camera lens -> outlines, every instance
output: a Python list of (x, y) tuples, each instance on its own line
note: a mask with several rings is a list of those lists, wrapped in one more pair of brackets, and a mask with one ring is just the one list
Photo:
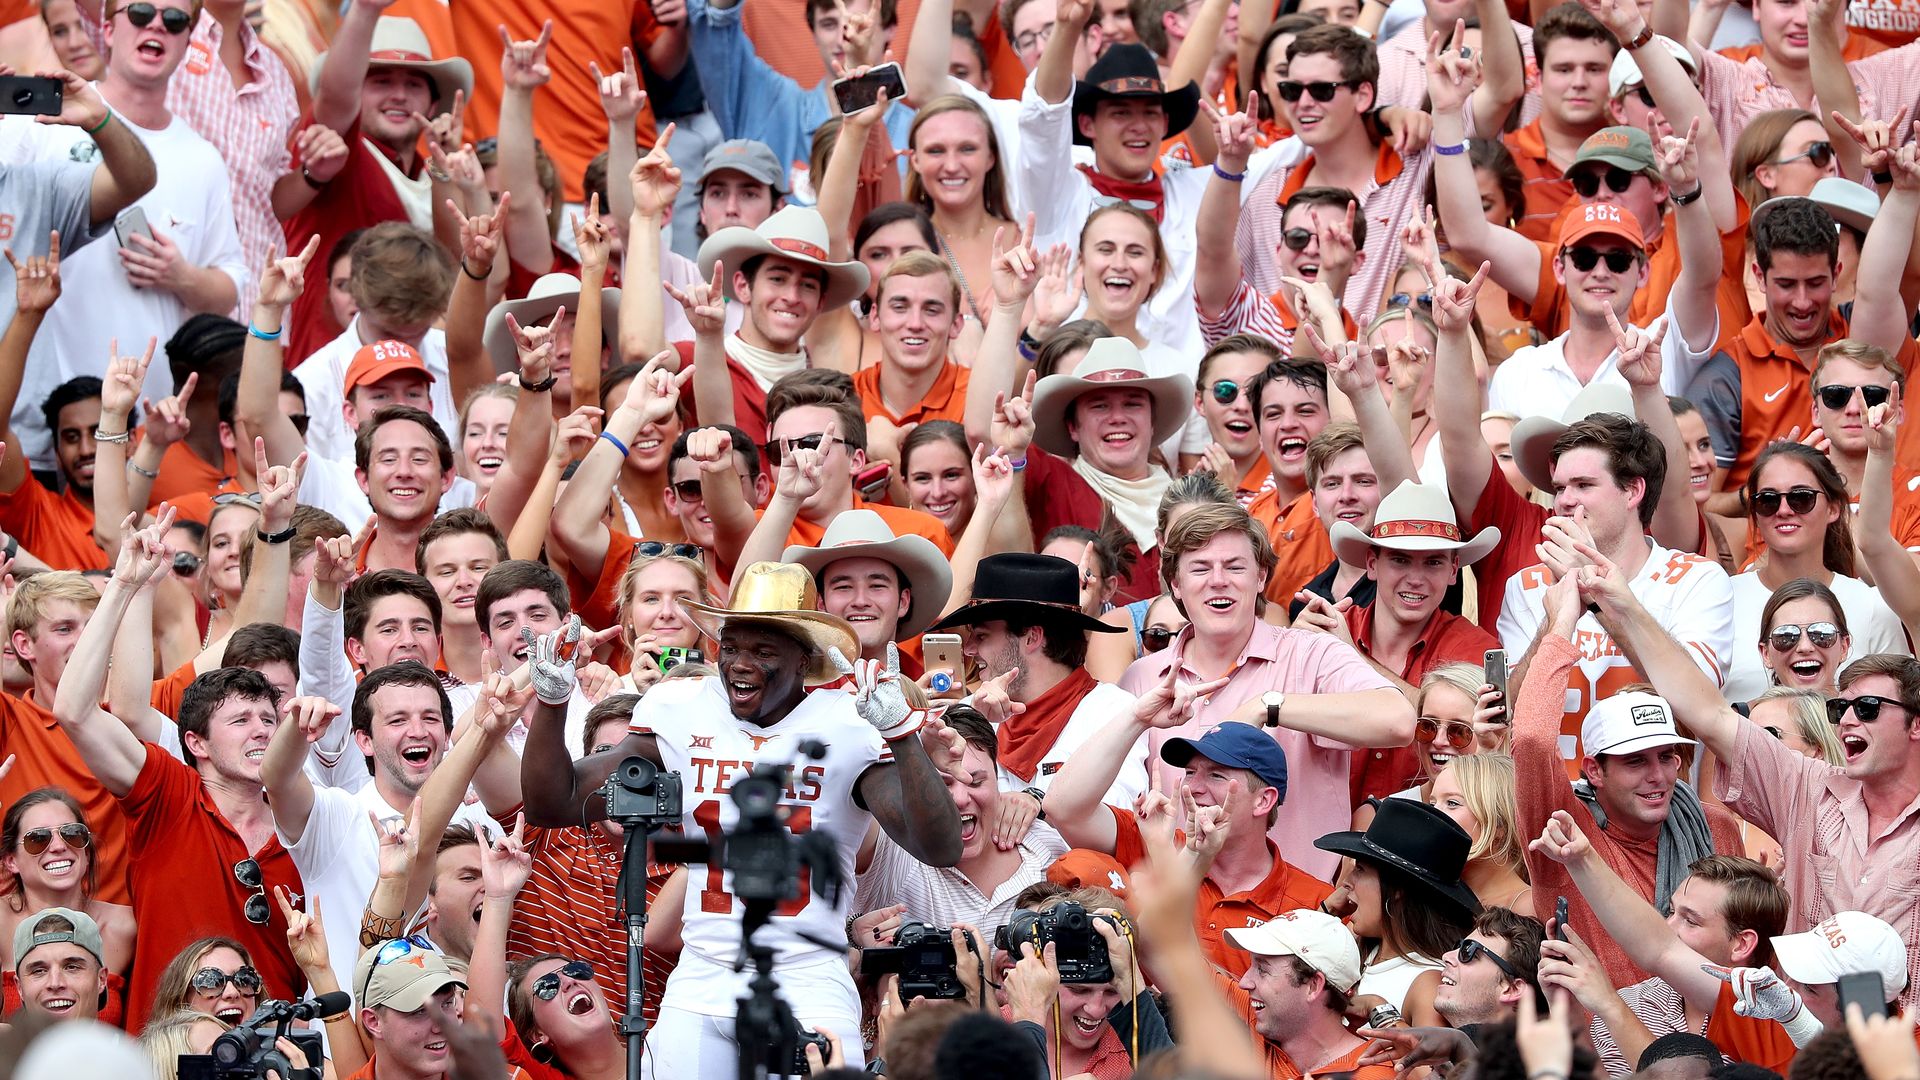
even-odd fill
[(734, 784), (733, 793), (737, 805), (745, 816), (762, 818), (772, 815), (777, 809), (780, 791), (776, 785), (756, 778)]
[(25, 88), (15, 89), (15, 91), (12, 96), (14, 105), (24, 108), (32, 102), (32, 93), (30, 89)]

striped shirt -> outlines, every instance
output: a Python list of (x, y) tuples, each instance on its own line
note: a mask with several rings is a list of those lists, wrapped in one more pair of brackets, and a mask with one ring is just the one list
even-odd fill
[[(1733, 148), (1741, 132), (1760, 114), (1771, 110), (1819, 108), (1799, 100), (1791, 89), (1777, 82), (1761, 57), (1759, 45), (1716, 52), (1703, 52), (1702, 93), (1726, 147)], [(1920, 100), (1920, 42), (1873, 54), (1871, 42), (1862, 34), (1852, 34), (1841, 52), (1856, 86), (1862, 116), (1891, 121), (1900, 110)]]
[[(1668, 1034), (1690, 1030), (1686, 1021), (1684, 1000), (1678, 991), (1662, 979), (1654, 977), (1621, 989), (1618, 995), (1655, 1039)], [(1599, 1016), (1593, 1016), (1590, 1022), (1591, 1042), (1609, 1079), (1618, 1080), (1635, 1072), (1635, 1063), (1627, 1060), (1613, 1035)], [(1707, 1024), (1704, 1020), (1695, 1034), (1704, 1035)]]
[(1035, 821), (1019, 844), (1020, 866), (988, 896), (956, 868), (931, 867), (914, 859), (883, 832), (879, 834), (868, 868), (859, 878), (854, 910), (864, 912), (895, 904), (905, 905), (905, 919), (928, 922), (944, 928), (963, 923), (976, 927), (989, 940), (1011, 915), (1016, 897), (1028, 886), (1046, 879), (1048, 866), (1070, 849), (1058, 832), (1044, 822)]

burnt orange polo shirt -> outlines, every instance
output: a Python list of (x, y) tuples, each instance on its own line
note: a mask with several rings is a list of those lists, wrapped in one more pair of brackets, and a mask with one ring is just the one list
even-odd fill
[[(1560, 218), (1578, 202), (1570, 201), (1556, 207), (1547, 239), (1535, 241), (1540, 253), (1539, 275), (1530, 305), (1516, 296), (1509, 296), (1509, 312), (1530, 323), (1547, 339), (1559, 336), (1570, 327), (1570, 304), (1564, 285), (1555, 278), (1553, 263), (1560, 248), (1551, 240), (1559, 234)], [(1681, 271), (1681, 254), (1674, 211), (1664, 214), (1662, 232), (1646, 245), (1649, 273), (1646, 285), (1635, 293), (1629, 312), (1629, 321), (1644, 328), (1666, 311), (1669, 295)], [(1753, 316), (1744, 284), (1743, 274), (1746, 263), (1746, 236), (1750, 215), (1746, 201), (1736, 194), (1737, 218), (1734, 228), (1720, 234), (1722, 271), (1716, 291), (1722, 339)]]
[[(1384, 187), (1400, 175), (1404, 168), (1404, 162), (1389, 141), (1382, 139), (1377, 146), (1374, 179), (1377, 187)], [(1276, 203), (1282, 207), (1303, 188), (1309, 186), (1309, 177), (1317, 161), (1317, 155), (1310, 153), (1302, 162), (1291, 170), (1276, 197)]]
[[(1401, 679), (1415, 686), (1431, 671), (1442, 664), (1455, 661), (1481, 664), (1487, 650), (1500, 648), (1499, 640), (1469, 620), (1444, 611), (1436, 611), (1428, 621), (1409, 653), (1408, 662), (1398, 674)], [(1350, 608), (1346, 613), (1347, 625), (1357, 648), (1370, 658), (1373, 654), (1371, 638), (1374, 625), (1373, 605)]]
[(1251, 503), (1263, 491), (1268, 487), (1272, 479), (1271, 467), (1265, 455), (1261, 454), (1256, 458), (1252, 467), (1239, 479), (1236, 489), (1236, 496), (1243, 506)]
[(1282, 506), (1277, 488), (1260, 493), (1247, 510), (1269, 532), (1278, 559), (1265, 594), (1270, 602), (1289, 604), (1304, 585), (1323, 570), (1334, 558), (1328, 533), (1314, 511), (1310, 493), (1302, 493)]
[(107, 569), (113, 564), (94, 540), (94, 512), (75, 497), (70, 489), (59, 493), (49, 491), (30, 473), (12, 493), (0, 493), (0, 528), (18, 540), (21, 548), (42, 560), (52, 569), (77, 571)]
[(127, 876), (129, 861), (129, 827), (120, 805), (93, 774), (73, 742), (61, 728), (52, 713), (27, 696), (0, 694), (0, 757), (16, 756), (15, 768), (0, 782), (0, 804), (10, 805), (34, 789), (51, 786), (63, 789), (77, 799), (94, 836), (93, 848), (98, 884), (96, 898), (123, 905), (132, 902)]
[(1549, 242), (1553, 239), (1562, 207), (1576, 196), (1572, 184), (1549, 158), (1541, 119), (1536, 118), (1533, 122), (1503, 136), (1502, 140), (1511, 153), (1524, 178), (1523, 193), (1529, 213), (1518, 224), (1518, 232), (1537, 242)]
[(162, 501), (180, 505), (182, 499), (190, 496), (207, 497), (231, 483), (238, 467), (232, 451), (224, 451), (221, 467), (210, 465), (196, 454), (182, 441), (170, 445), (164, 453), (158, 469), (161, 476), (151, 484), (148, 510), (156, 512)]
[[(1282, 328), (1290, 332), (1298, 330), (1300, 320), (1287, 297), (1287, 290), (1283, 289), (1268, 297), (1275, 310)], [(1359, 341), (1359, 329), (1348, 310), (1342, 305), (1341, 312), (1343, 325), (1349, 341)]]
[(1753, 1063), (1786, 1075), (1797, 1050), (1782, 1025), (1776, 1021), (1755, 1019), (1736, 1015), (1734, 994), (1730, 984), (1722, 984), (1710, 1014), (1704, 1035), (1732, 1061)]
[[(935, 518), (923, 512), (882, 503), (870, 503), (855, 493), (852, 508), (871, 510), (880, 516), (897, 537), (910, 534), (922, 536), (932, 542), (950, 559), (954, 554), (954, 541), (943, 525)], [(796, 517), (787, 541), (789, 546), (819, 547), (827, 526)], [(764, 510), (756, 510), (756, 518), (764, 516)]]
[(950, 360), (944, 362), (934, 384), (920, 401), (904, 413), (895, 414), (886, 405), (880, 387), (880, 374), (885, 359), (880, 363), (863, 368), (853, 376), (854, 388), (860, 399), (864, 418), (870, 423), (876, 417), (884, 417), (896, 426), (912, 423), (917, 424), (935, 420), (947, 420), (963, 424), (970, 373)]

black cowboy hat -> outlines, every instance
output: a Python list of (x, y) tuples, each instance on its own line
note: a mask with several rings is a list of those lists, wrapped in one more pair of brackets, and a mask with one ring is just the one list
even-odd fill
[(1098, 102), (1120, 98), (1149, 97), (1159, 99), (1166, 116), (1167, 130), (1163, 138), (1177, 135), (1190, 127), (1199, 112), (1200, 91), (1192, 81), (1171, 92), (1165, 88), (1155, 57), (1146, 47), (1138, 44), (1112, 45), (1087, 71), (1085, 79), (1077, 82), (1073, 99), (1073, 141), (1079, 145), (1090, 145), (1090, 141), (1079, 130), (1078, 117), (1093, 115)]
[(1482, 904), (1461, 879), (1472, 844), (1469, 834), (1438, 808), (1411, 799), (1389, 798), (1376, 801), (1376, 814), (1365, 832), (1346, 831), (1329, 834), (1315, 841), (1316, 847), (1396, 871), (1454, 908), (1468, 922), (1479, 913)]
[(1125, 633), (1125, 628), (1112, 626), (1085, 614), (1079, 607), (1079, 568), (1067, 560), (1049, 555), (1025, 553), (1007, 553), (985, 556), (977, 566), (972, 600), (927, 629), (936, 631), (998, 619), (1027, 623), (1038, 623), (1097, 633)]

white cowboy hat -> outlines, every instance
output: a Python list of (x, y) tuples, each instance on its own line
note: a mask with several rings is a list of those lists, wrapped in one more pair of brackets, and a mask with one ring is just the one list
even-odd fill
[(817, 267), (827, 274), (821, 306), (822, 311), (846, 305), (864, 292), (871, 278), (867, 267), (859, 261), (834, 262), (829, 259), (830, 245), (827, 227), (819, 212), (808, 207), (787, 206), (774, 213), (753, 230), (740, 226), (725, 227), (707, 238), (698, 251), (697, 262), (703, 277), (711, 278), (716, 261), (722, 265), (722, 286), (727, 298), (737, 300), (732, 279), (743, 263), (754, 256), (770, 255)]
[(1587, 386), (1570, 402), (1558, 420), (1543, 416), (1527, 416), (1516, 424), (1511, 435), (1511, 450), (1521, 474), (1541, 491), (1552, 491), (1552, 445), (1574, 423), (1593, 415), (1613, 412), (1637, 420), (1630, 391), (1624, 386), (1611, 383), (1594, 383)]
[(1052, 374), (1038, 381), (1031, 413), (1037, 430), (1033, 442), (1051, 453), (1068, 457), (1078, 450), (1067, 428), (1067, 415), (1073, 401), (1090, 391), (1131, 387), (1147, 392), (1152, 399), (1153, 445), (1165, 442), (1184, 426), (1193, 407), (1193, 381), (1184, 375), (1148, 376), (1140, 351), (1123, 337), (1107, 337), (1094, 340), (1073, 374)]
[(849, 659), (859, 654), (858, 638), (848, 622), (817, 610), (817, 591), (812, 574), (799, 565), (763, 562), (745, 567), (736, 583), (731, 607), (719, 607), (682, 599), (679, 603), (683, 613), (707, 636), (718, 642), (729, 623), (768, 625), (802, 642), (809, 660), (804, 682), (811, 687), (838, 681), (842, 673), (833, 664), (828, 649), (836, 648)]
[[(506, 318), (510, 313), (523, 328), (546, 322), (562, 305), (577, 313), (582, 285), (578, 278), (568, 273), (548, 273), (534, 282), (525, 298), (498, 303), (488, 313), (483, 334), (484, 346), (496, 371), (512, 371), (518, 368), (517, 348)], [(610, 346), (618, 341), (618, 315), (622, 294), (619, 288), (602, 288), (602, 340)]]
[(1485, 556), (1501, 539), (1498, 528), (1485, 528), (1470, 540), (1464, 540), (1449, 497), (1443, 489), (1405, 481), (1380, 502), (1375, 512), (1372, 533), (1363, 532), (1349, 522), (1337, 521), (1329, 532), (1336, 557), (1351, 566), (1365, 566), (1370, 551), (1375, 548), (1415, 552), (1454, 551), (1462, 565), (1472, 563)]
[(945, 609), (951, 590), (951, 567), (937, 545), (915, 533), (897, 537), (878, 513), (864, 508), (841, 511), (828, 526), (818, 547), (796, 545), (785, 548), (781, 561), (803, 566), (818, 578), (830, 564), (844, 559), (860, 557), (879, 559), (892, 565), (903, 575), (911, 592), (911, 607), (901, 620), (895, 637), (903, 641), (921, 634)]
[[(473, 71), (465, 58), (435, 59), (429, 39), (417, 21), (408, 17), (382, 16), (377, 20), (371, 41), (368, 66), (410, 68), (422, 71), (436, 89), (429, 116), (450, 109), (455, 90), (462, 91), (470, 98), (473, 92)], [(318, 96), (322, 70), (330, 52), (321, 52), (310, 69), (310, 91)]]

